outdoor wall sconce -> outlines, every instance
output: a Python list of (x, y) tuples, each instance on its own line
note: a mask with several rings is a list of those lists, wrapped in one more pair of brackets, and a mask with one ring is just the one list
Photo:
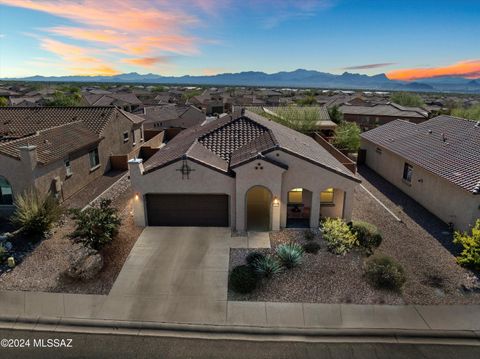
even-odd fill
[(135, 193), (135, 200), (137, 200), (138, 202), (139, 198), (139, 194), (137, 193)]
[(274, 207), (278, 207), (279, 205), (279, 201), (277, 197), (274, 197), (273, 201), (273, 205)]

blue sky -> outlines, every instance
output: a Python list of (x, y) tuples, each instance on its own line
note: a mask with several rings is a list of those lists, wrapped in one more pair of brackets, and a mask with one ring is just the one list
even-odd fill
[(31, 1), (27, 0), (0, 0), (0, 77), (40, 75), (92, 74), (111, 74), (134, 71), (141, 73), (151, 72), (168, 75), (194, 75), (255, 70), (268, 72), (287, 71), (302, 68), (337, 73), (346, 71), (373, 74), (384, 72), (398, 78), (445, 75), (462, 75), (472, 78), (480, 78), (480, 1), (415, 0), (301, 0), (297, 1), (251, 0), (238, 1), (190, 0), (167, 1), (163, 0), (111, 0), (107, 1), (81, 0), (74, 1), (60, 0)]

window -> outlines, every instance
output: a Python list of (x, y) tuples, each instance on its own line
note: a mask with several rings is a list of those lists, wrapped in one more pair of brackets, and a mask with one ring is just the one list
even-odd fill
[(333, 204), (334, 202), (334, 190), (333, 188), (329, 188), (320, 193), (320, 200), (321, 204)]
[(97, 168), (100, 165), (99, 158), (98, 148), (95, 148), (95, 149), (89, 152), (90, 166), (91, 169)]
[(73, 170), (72, 172), (71, 164), (70, 160), (65, 160), (65, 166), (66, 172), (66, 176), (69, 177), (73, 175)]
[(288, 203), (291, 204), (301, 204), (302, 202), (302, 195), (303, 189), (301, 188), (295, 188), (288, 192)]
[(143, 126), (140, 130), (140, 142), (143, 142), (144, 141), (144, 137)]
[(0, 205), (12, 205), (13, 203), (13, 199), (12, 188), (10, 184), (4, 177), (0, 176)]
[(413, 167), (407, 163), (404, 164), (403, 176), (403, 180), (409, 183), (411, 183), (412, 179), (413, 169)]
[(130, 131), (132, 132), (132, 139), (133, 143), (132, 144), (133, 146), (136, 145), (135, 131), (134, 130)]
[(125, 142), (129, 141), (129, 132), (127, 131), (123, 133), (123, 142)]

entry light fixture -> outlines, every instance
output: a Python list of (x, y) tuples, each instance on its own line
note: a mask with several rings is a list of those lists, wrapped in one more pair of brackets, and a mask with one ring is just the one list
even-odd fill
[(138, 202), (139, 198), (139, 194), (137, 193), (135, 193), (135, 200), (137, 200)]
[(273, 205), (274, 207), (278, 207), (279, 205), (279, 199), (275, 196), (273, 199)]

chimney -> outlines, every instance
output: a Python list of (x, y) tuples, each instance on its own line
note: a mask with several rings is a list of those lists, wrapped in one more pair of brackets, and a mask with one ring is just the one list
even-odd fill
[(128, 165), (130, 174), (130, 178), (136, 177), (137, 176), (141, 176), (143, 172), (144, 168), (143, 167), (143, 160), (140, 158), (136, 158), (136, 157), (128, 161)]
[(21, 162), (25, 164), (28, 168), (32, 170), (36, 167), (38, 158), (37, 155), (37, 146), (31, 145), (25, 145), (27, 146), (23, 146), (19, 147)]

